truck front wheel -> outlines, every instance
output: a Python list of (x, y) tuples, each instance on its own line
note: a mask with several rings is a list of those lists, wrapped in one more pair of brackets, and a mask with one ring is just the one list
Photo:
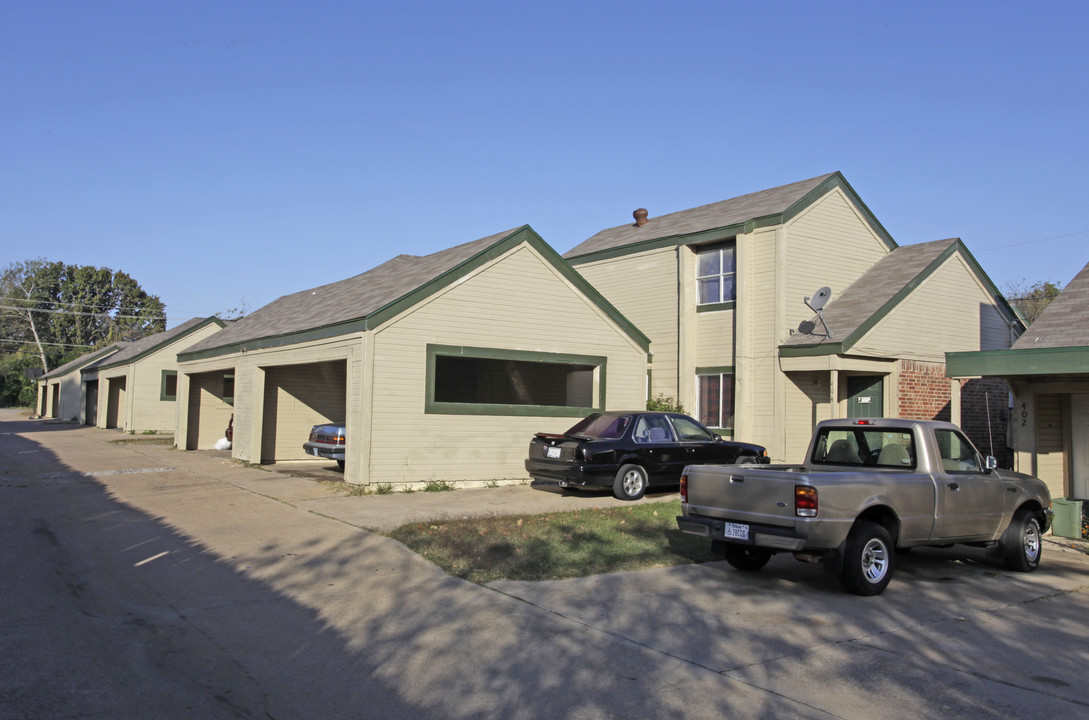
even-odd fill
[(846, 541), (843, 560), (843, 567), (840, 577), (841, 583), (849, 592), (864, 596), (872, 596), (880, 594), (890, 582), (894, 566), (894, 558), (893, 545), (888, 531), (881, 525), (867, 521), (860, 521), (855, 525)]
[(1001, 546), (1006, 567), (1012, 570), (1022, 572), (1030, 572), (1036, 569), (1040, 562), (1042, 546), (1039, 522), (1030, 510), (1023, 508), (1016, 512), (1010, 524), (1004, 533), (1001, 540)]

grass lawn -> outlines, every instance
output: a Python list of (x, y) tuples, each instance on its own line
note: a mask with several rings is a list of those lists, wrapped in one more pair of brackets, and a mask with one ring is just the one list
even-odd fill
[(436, 521), (405, 525), (388, 534), (451, 574), (480, 584), (502, 579), (523, 580), (562, 579), (596, 574), (711, 561), (710, 541), (681, 533), (674, 518), (681, 512), (678, 499), (619, 508), (597, 508), (535, 515), (503, 516)]

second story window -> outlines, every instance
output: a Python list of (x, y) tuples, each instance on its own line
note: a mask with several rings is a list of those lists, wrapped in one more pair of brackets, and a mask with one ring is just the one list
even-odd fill
[(733, 244), (716, 246), (698, 251), (697, 258), (697, 279), (699, 291), (699, 304), (703, 305), (730, 302), (735, 301), (735, 249)]

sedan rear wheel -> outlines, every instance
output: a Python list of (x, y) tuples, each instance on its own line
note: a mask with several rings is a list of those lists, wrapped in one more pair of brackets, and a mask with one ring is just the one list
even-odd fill
[(614, 496), (622, 500), (633, 501), (643, 497), (647, 488), (648, 478), (645, 469), (638, 465), (628, 464), (622, 466), (618, 472), (613, 485)]

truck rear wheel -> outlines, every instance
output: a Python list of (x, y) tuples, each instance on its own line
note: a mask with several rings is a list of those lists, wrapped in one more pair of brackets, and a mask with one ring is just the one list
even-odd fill
[(853, 528), (846, 541), (840, 578), (842, 585), (851, 593), (863, 596), (872, 596), (880, 594), (886, 588), (892, 577), (894, 566), (894, 553), (891, 538), (887, 530), (879, 524), (867, 521), (860, 521)]
[(753, 572), (762, 569), (769, 561), (772, 555), (772, 551), (766, 548), (747, 546), (730, 543), (725, 543), (722, 552), (725, 559), (732, 567), (742, 571)]

